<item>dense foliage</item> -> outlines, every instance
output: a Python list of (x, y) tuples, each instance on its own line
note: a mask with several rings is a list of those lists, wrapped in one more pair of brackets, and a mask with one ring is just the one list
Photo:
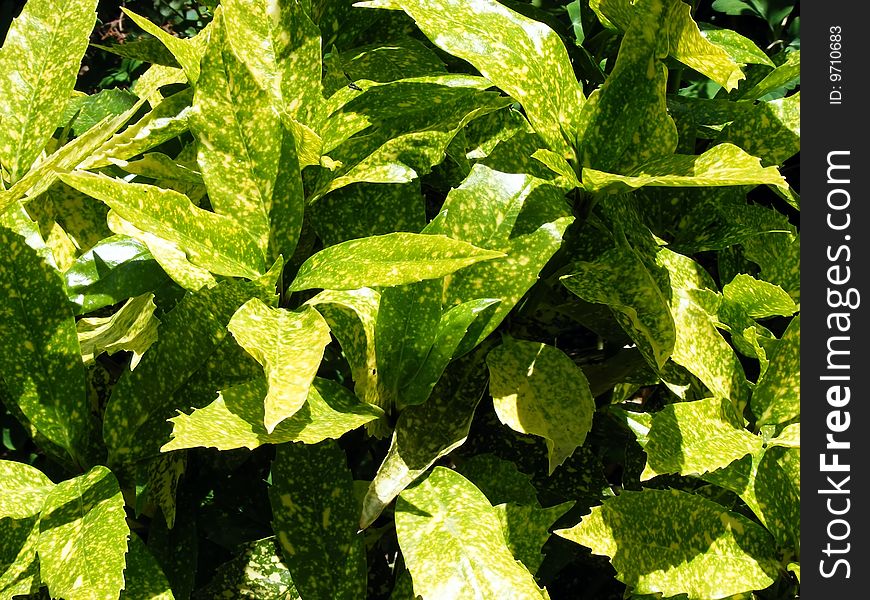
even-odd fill
[(799, 236), (796, 156), (799, 150), (799, 18), (792, 3), (779, 0), (721, 0), (696, 6), (677, 0), (582, 0), (532, 3), (509, 0), (223, 0), (218, 2), (128, 2), (110, 38), (96, 0), (28, 0), (5, 36), (0, 61), (0, 598), (255, 598), (260, 599), (795, 598), (800, 574)]

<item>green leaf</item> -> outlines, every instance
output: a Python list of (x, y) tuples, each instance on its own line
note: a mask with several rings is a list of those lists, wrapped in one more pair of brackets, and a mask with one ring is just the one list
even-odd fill
[(472, 482), (487, 498), (493, 506), (508, 503), (524, 505), (532, 505), (537, 503), (536, 489), (533, 485), (529, 476), (519, 471), (516, 463), (500, 458), (492, 453), (476, 455), (458, 465), (457, 471)]
[(155, 290), (166, 281), (166, 276), (151, 254), (143, 244), (127, 236), (116, 235), (107, 237), (99, 242), (76, 260), (72, 266), (63, 273), (69, 299), (78, 306), (78, 312), (84, 314), (118, 303), (128, 298), (142, 295)]
[(129, 91), (117, 89), (105, 89), (88, 96), (80, 96), (72, 98), (68, 103), (58, 122), (58, 126), (64, 127), (69, 125), (73, 135), (79, 136), (107, 117), (114, 117), (122, 114), (137, 104), (138, 97)]
[(396, 531), (402, 553), (413, 580), (414, 593), (426, 599), (450, 597), (455, 599), (508, 597), (519, 598), (533, 598), (546, 597), (528, 570), (516, 561), (508, 548), (497, 512), (482, 493), (470, 482), (459, 474), (443, 467), (437, 467), (419, 484), (402, 492), (397, 501), (396, 512)]
[(396, 286), (441, 277), (474, 263), (504, 257), (502, 252), (481, 249), (471, 244), (444, 236), (398, 232), (390, 234), (348, 241), (322, 250), (304, 262), (290, 288), (291, 292), (314, 288), (349, 290), (369, 286)]
[(676, 339), (675, 325), (666, 299), (656, 280), (635, 250), (623, 239), (623, 243), (601, 254), (594, 263), (582, 262), (572, 267), (572, 273), (559, 279), (567, 289), (585, 301), (605, 304), (613, 311), (617, 321), (631, 337), (650, 364), (660, 369), (671, 355)]
[(739, 94), (740, 100), (750, 101), (759, 99), (779, 88), (790, 86), (800, 81), (800, 49), (787, 54), (785, 61), (775, 69), (768, 74), (752, 88)]
[(166, 48), (162, 41), (148, 34), (138, 37), (134, 40), (126, 40), (122, 43), (113, 44), (109, 46), (91, 43), (90, 46), (131, 60), (172, 67), (180, 67), (172, 54)]
[[(483, 262), (454, 273), (444, 279), (443, 306), (449, 307), (480, 298), (496, 299), (500, 302), (475, 321), (472, 327), (472, 345), (479, 343), (494, 330), (538, 279), (538, 274), (561, 245), (564, 232), (573, 220), (562, 192), (545, 181), (526, 174), (501, 173), (477, 163), (461, 186), (451, 190), (440, 212), (425, 229), (425, 233), (440, 234), (508, 255), (504, 260)], [(460, 351), (469, 349), (463, 345)]]
[(273, 513), (273, 526), (285, 560), (299, 594), (306, 599), (355, 599), (365, 596), (366, 584), (366, 570), (362, 539), (357, 533), (357, 505), (353, 498), (353, 480), (344, 453), (335, 442), (324, 442), (317, 445), (285, 444), (279, 445), (272, 467), (272, 485), (268, 491)]
[(523, 563), (532, 574), (536, 573), (544, 559), (540, 551), (551, 535), (549, 529), (557, 519), (563, 515), (574, 505), (572, 501), (543, 509), (535, 502), (530, 505), (524, 505), (509, 503), (493, 506), (499, 519), (508, 546), (515, 558)]
[(647, 464), (641, 476), (642, 481), (661, 474), (678, 473), (685, 475), (699, 475), (722, 468), (750, 453), (760, 451), (763, 439), (752, 434), (744, 428), (742, 419), (730, 401), (718, 398), (708, 398), (702, 400), (669, 404), (662, 410), (654, 414), (644, 449), (648, 457)]
[(746, 258), (758, 264), (761, 268), (760, 278), (783, 288), (796, 302), (800, 302), (800, 235), (789, 232), (774, 232), (746, 240), (743, 244)]
[(218, 567), (215, 576), (205, 587), (198, 590), (194, 596), (195, 600), (206, 600), (216, 598), (236, 598), (240, 600), (300, 600), (289, 570), (281, 556), (281, 549), (273, 536), (245, 544), (240, 549), (237, 556), (230, 561)]
[(188, 131), (191, 109), (192, 93), (190, 89), (185, 89), (165, 99), (141, 118), (122, 131), (101, 142), (99, 146), (88, 156), (81, 159), (81, 169), (94, 169), (104, 167), (119, 161), (125, 161), (160, 145)]
[(281, 444), (287, 442), (299, 442), (315, 444), (326, 439), (337, 439), (346, 433), (383, 416), (383, 411), (376, 407), (359, 401), (342, 386), (329, 380), (315, 378), (308, 392), (306, 403), (291, 417), (279, 423), (270, 434), (263, 425), (264, 413), (264, 399), (268, 388), (264, 379), (256, 379), (221, 391), (216, 400), (207, 406), (193, 411), (190, 415), (181, 414), (169, 420), (173, 423), (172, 439), (161, 448), (162, 452), (195, 447), (216, 447), (219, 451), (245, 447), (251, 449), (267, 444)]
[(612, 193), (622, 193), (646, 186), (663, 186), (672, 187), (697, 186), (702, 187), (768, 184), (783, 187), (788, 186), (776, 167), (762, 167), (759, 159), (748, 154), (739, 147), (729, 143), (723, 143), (717, 145), (698, 156), (692, 155), (674, 155), (643, 164), (628, 175), (616, 175), (588, 168), (583, 168), (583, 185), (588, 192), (608, 191)]
[(263, 366), (268, 386), (265, 402), (264, 422), (267, 433), (273, 433), (277, 425), (297, 412), (305, 402), (310, 387), (320, 365), (324, 349), (331, 340), (328, 324), (317, 311), (309, 307), (293, 312), (278, 308), (270, 308), (255, 298), (242, 305), (229, 322), (228, 328), (239, 344)]
[(800, 151), (800, 91), (788, 97), (756, 104), (748, 110), (741, 111), (733, 121), (721, 131), (718, 141), (732, 143), (741, 147), (749, 153), (762, 159), (762, 164), (771, 165), (781, 164)]
[(430, 398), (424, 404), (408, 407), (399, 415), (388, 452), (371, 483), (364, 499), (360, 525), (361, 530), (369, 527), (378, 517), (386, 506), (404, 489), (424, 473), (438, 460), (463, 444), (468, 436), (475, 410), (481, 399), (486, 382), (485, 374), (482, 369), (482, 353), (479, 351), (455, 362), (436, 385)]
[(85, 388), (85, 377), (72, 309), (58, 273), (18, 236), (4, 227), (0, 227), (0, 318), (0, 339), (6, 340), (0, 347), (0, 370), (9, 399), (41, 434), (64, 449), (77, 464), (84, 466), (87, 462), (86, 449), (91, 430), (90, 415)]
[(326, 320), (332, 333), (341, 345), (342, 351), (350, 366), (356, 396), (367, 403), (384, 408), (386, 404), (380, 400), (379, 392), (375, 338), (375, 330), (381, 294), (368, 288), (362, 288), (357, 290), (344, 291), (326, 290), (318, 294), (306, 303), (315, 307)]
[[(188, 294), (169, 312), (162, 316), (157, 341), (145, 355), (135, 371), (125, 373), (114, 388), (105, 411), (103, 434), (109, 450), (110, 460), (123, 463), (157, 455), (161, 445), (168, 440), (170, 429), (166, 419), (174, 415), (176, 410), (199, 400), (187, 386), (202, 384), (210, 402), (221, 385), (217, 382), (197, 381), (197, 372), (203, 368), (215, 378), (231, 376), (228, 367), (220, 364), (221, 346), (228, 333), (226, 327), (235, 311), (253, 296), (269, 301), (272, 293), (256, 282), (226, 281), (212, 288)], [(232, 369), (243, 368), (244, 363), (231, 355), (236, 364), (230, 365)]]
[(662, 248), (657, 255), (657, 263), (668, 269), (672, 292), (670, 307), (676, 327), (677, 337), (671, 358), (701, 380), (713, 395), (743, 404), (748, 398), (748, 384), (741, 364), (733, 349), (716, 329), (712, 316), (699, 301), (705, 290), (713, 290), (715, 286), (710, 277), (699, 264), (689, 258)]
[(198, 160), (214, 211), (232, 218), (242, 227), (248, 230), (264, 254), (268, 248), (270, 224), (268, 216), (272, 205), (275, 182), (278, 172), (283, 129), (273, 110), (268, 94), (260, 88), (247, 67), (235, 57), (228, 44), (224, 20), (219, 18), (213, 28), (201, 66), (201, 72), (194, 95), (191, 129), (198, 141)]
[(490, 380), (490, 391), (499, 420), (516, 431), (544, 437), (547, 443), (550, 474), (583, 443), (591, 427), (595, 404), (585, 376), (569, 357), (555, 347), (544, 344), (519, 340), (504, 335), (502, 344), (487, 355)]
[(577, 134), (578, 164), (583, 167), (622, 173), (655, 159), (671, 155), (677, 144), (677, 130), (668, 113), (665, 98), (667, 78), (666, 69), (659, 59), (658, 49), (667, 29), (662, 1), (651, 0), (637, 5), (643, 7), (630, 22), (622, 41), (613, 70), (600, 88), (591, 94), (578, 119)]
[(758, 383), (753, 392), (751, 403), (752, 412), (757, 417), (756, 426), (784, 423), (800, 415), (800, 315), (796, 315), (791, 321), (783, 336), (770, 355), (770, 365), (764, 376)]
[(419, 368), (400, 390), (400, 399), (404, 405), (420, 404), (426, 401), (451, 360), (470, 348), (461, 347), (467, 338), (467, 334), (474, 322), (485, 313), (486, 309), (499, 302), (498, 300), (484, 298), (467, 302), (450, 308), (442, 315), (430, 348)]
[(775, 67), (775, 65), (765, 53), (750, 39), (731, 29), (708, 29), (701, 30), (701, 35), (709, 41), (722, 49), (736, 62), (746, 64), (760, 64)]
[(126, 585), (120, 596), (120, 600), (175, 600), (165, 575), (156, 560), (149, 551), (138, 535), (131, 534), (126, 559), (126, 567), (124, 575)]
[(800, 448), (768, 447), (760, 461), (755, 476), (755, 494), (760, 512), (759, 516), (764, 524), (773, 535), (781, 547), (792, 549), (799, 553), (800, 547), (800, 525), (801, 521), (800, 498)]
[(375, 331), (375, 344), (381, 397), (387, 406), (399, 405), (400, 400), (405, 400), (399, 390), (412, 381), (421, 368), (435, 340), (441, 315), (440, 281), (425, 280), (417, 283), (385, 289), (381, 294)]
[(218, 282), (208, 270), (192, 263), (185, 251), (178, 244), (138, 228), (122, 218), (114, 211), (110, 211), (107, 216), (107, 223), (110, 229), (118, 235), (127, 238), (131, 238), (143, 245), (162, 271), (164, 276), (167, 276), (184, 289), (196, 291), (204, 287), (213, 287)]
[(412, 17), (423, 32), (436, 46), (472, 64), (481, 74), (522, 104), (532, 124), (551, 149), (566, 158), (573, 158), (570, 136), (576, 117), (584, 102), (582, 89), (575, 77), (567, 52), (558, 35), (546, 25), (515, 12), (493, 0), (480, 0), (472, 4), (455, 4), (445, 0), (386, 0), (357, 4), (375, 8), (400, 8)]
[(154, 315), (155, 307), (153, 294), (144, 294), (129, 299), (117, 312), (108, 317), (82, 318), (76, 323), (76, 327), (84, 365), (92, 364), (97, 356), (103, 352), (111, 355), (119, 351), (130, 351), (132, 355), (130, 366), (131, 370), (135, 368), (148, 348), (156, 341), (159, 321)]
[(106, 467), (96, 466), (87, 473), (57, 484), (46, 498), (39, 524), (40, 533), (37, 547), (40, 563), (40, 575), (52, 596), (73, 600), (101, 597), (108, 598), (117, 597), (124, 585), (123, 575), (129, 530), (125, 520), (124, 500), (116, 478)]
[(96, 20), (96, 0), (64, 0), (60, 3), (49, 0), (29, 0), (21, 13), (11, 24), (0, 53), (0, 162), (9, 174), (13, 183), (24, 175), (39, 156), (52, 136), (74, 87), (81, 62), (87, 48), (88, 40)]
[(192, 262), (216, 274), (231, 276), (241, 276), (253, 279), (264, 272), (264, 256), (252, 237), (239, 229), (234, 219), (198, 208), (185, 196), (177, 192), (145, 184), (129, 183), (102, 175), (80, 172), (62, 175), (63, 182), (104, 202), (131, 224), (174, 243), (187, 252)]
[(36, 545), (39, 538), (39, 516), (36, 514), (30, 517), (22, 519), (0, 518), (0, 597), (10, 599), (19, 595), (37, 594), (41, 585)]
[(5, 460), (0, 460), (0, 479), (3, 483), (4, 492), (0, 499), (0, 519), (10, 518), (17, 520), (26, 519), (40, 513), (46, 495), (55, 487), (49, 478), (36, 468), (24, 463)]
[(758, 280), (748, 274), (740, 273), (724, 286), (722, 292), (725, 300), (739, 305), (751, 318), (758, 319), (779, 316), (791, 316), (796, 311), (797, 307), (789, 295), (780, 287), (762, 280)]
[(648, 489), (641, 492), (625, 491), (596, 508), (577, 525), (569, 529), (557, 530), (555, 534), (590, 548), (593, 553), (610, 557), (618, 579), (631, 587), (634, 593), (662, 593), (665, 597), (685, 593), (690, 599), (723, 598), (737, 593), (765, 588), (778, 578), (778, 568), (773, 541), (763, 528), (742, 515), (725, 510), (721, 505), (696, 495), (676, 490), (658, 490)]
[(160, 40), (184, 70), (189, 81), (193, 84), (197, 82), (200, 72), (200, 63), (209, 37), (210, 27), (205, 27), (197, 36), (187, 39), (179, 38), (125, 7), (120, 9), (145, 31)]

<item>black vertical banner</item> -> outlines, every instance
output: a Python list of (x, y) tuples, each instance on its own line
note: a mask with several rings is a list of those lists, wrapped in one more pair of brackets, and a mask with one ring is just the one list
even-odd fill
[(870, 475), (868, 444), (870, 417), (865, 384), (870, 382), (870, 339), (867, 328), (870, 293), (867, 284), (870, 261), (868, 250), (870, 215), (866, 183), (870, 176), (868, 160), (868, 99), (864, 90), (868, 71), (870, 32), (867, 28), (866, 3), (841, 0), (807, 2), (801, 8), (802, 71), (801, 229), (802, 307), (807, 309), (802, 321), (801, 366), (802, 475), (801, 492), (801, 598), (857, 598), (866, 596), (870, 539), (865, 525)]

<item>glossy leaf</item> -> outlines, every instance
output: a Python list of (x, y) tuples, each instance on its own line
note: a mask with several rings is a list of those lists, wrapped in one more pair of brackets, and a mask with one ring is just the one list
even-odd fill
[(677, 134), (675, 126), (667, 111), (665, 92), (667, 80), (666, 69), (659, 59), (658, 48), (667, 28), (663, 3), (657, 0), (638, 4), (639, 9), (627, 26), (613, 70), (600, 88), (591, 94), (580, 115), (577, 130), (578, 162), (582, 167), (619, 173), (629, 171), (646, 162), (671, 155), (677, 144)]
[(129, 530), (125, 520), (124, 501), (116, 478), (106, 467), (96, 466), (87, 473), (60, 483), (48, 494), (43, 507), (39, 525), (40, 534), (37, 546), (40, 563), (40, 576), (47, 585), (51, 595), (76, 600), (96, 597), (117, 597), (124, 584), (125, 555), (127, 551)]
[(111, 355), (119, 351), (130, 351), (132, 355), (130, 366), (131, 370), (135, 368), (145, 352), (157, 339), (159, 320), (154, 316), (155, 306), (153, 293), (130, 298), (116, 313), (109, 317), (82, 318), (76, 323), (76, 327), (84, 365), (92, 364), (97, 356), (103, 352)]
[(190, 415), (182, 414), (170, 419), (173, 425), (172, 439), (160, 449), (164, 452), (193, 447), (213, 447), (223, 450), (246, 447), (252, 449), (264, 444), (278, 444), (289, 442), (317, 443), (327, 439), (338, 439), (344, 434), (381, 417), (384, 413), (376, 407), (360, 402), (336, 382), (315, 378), (303, 406), (291, 417), (279, 423), (270, 434), (263, 425), (263, 401), (268, 389), (264, 379), (256, 379), (221, 391), (215, 401), (203, 408), (196, 409)]
[(796, 311), (796, 305), (789, 295), (782, 288), (762, 280), (758, 280), (748, 274), (740, 273), (724, 286), (722, 292), (725, 300), (736, 304), (743, 308), (750, 317), (757, 319), (778, 316), (791, 316)]
[(800, 92), (785, 98), (777, 99), (769, 102), (759, 103), (748, 110), (741, 111), (737, 117), (722, 130), (718, 139), (722, 142), (729, 142), (741, 147), (749, 153), (762, 159), (762, 163), (768, 165), (779, 165), (800, 151)]
[(456, 470), (473, 483), (484, 494), (493, 506), (509, 503), (521, 505), (531, 505), (537, 503), (536, 490), (529, 476), (519, 471), (515, 463), (488, 453), (476, 455), (458, 465)]
[(78, 172), (62, 176), (65, 183), (106, 203), (123, 218), (135, 226), (175, 243), (187, 252), (192, 262), (216, 274), (254, 278), (264, 272), (264, 256), (253, 238), (244, 231), (240, 231), (234, 219), (206, 211), (193, 205), (187, 197), (176, 192), (145, 184), (129, 183), (102, 175)]
[(87, 48), (89, 37), (96, 20), (96, 0), (64, 0), (61, 4), (48, 0), (30, 0), (17, 18), (13, 20), (0, 51), (0, 144), (0, 162), (9, 173), (13, 182), (19, 180), (37, 159), (53, 134), (75, 84), (81, 61)]
[(203, 588), (198, 590), (194, 598), (200, 600), (211, 598), (230, 597), (242, 600), (301, 600), (289, 570), (281, 555), (280, 547), (273, 537), (246, 543), (232, 560), (218, 567), (215, 577)]
[(39, 514), (46, 496), (53, 489), (54, 485), (49, 478), (36, 468), (24, 463), (6, 460), (0, 460), (0, 481), (3, 481), (4, 491), (0, 499), (0, 519), (10, 518), (17, 520), (25, 519)]
[(532, 124), (551, 149), (567, 158), (573, 158), (570, 139), (575, 118), (584, 101), (582, 89), (576, 79), (566, 51), (559, 36), (543, 23), (528, 18), (492, 0), (477, 0), (459, 5), (443, 0), (385, 0), (359, 4), (376, 8), (400, 8), (411, 16), (426, 36), (438, 47), (471, 63), (481, 74), (522, 104)]
[(775, 67), (775, 65), (765, 53), (750, 39), (731, 29), (703, 29), (700, 34), (706, 39), (722, 49), (736, 62), (746, 64), (760, 64)]
[(0, 347), (0, 370), (9, 399), (41, 434), (64, 449), (76, 463), (85, 465), (87, 441), (91, 430), (90, 417), (85, 388), (85, 378), (72, 310), (58, 273), (18, 236), (4, 227), (0, 227), (0, 312), (0, 338), (6, 340)]
[(677, 473), (684, 475), (698, 475), (724, 467), (748, 454), (761, 450), (762, 439), (752, 434), (744, 428), (742, 421), (730, 401), (717, 398), (670, 404), (653, 415), (652, 422), (644, 448), (649, 459), (640, 479), (645, 480), (660, 474)]
[(344, 453), (335, 442), (324, 442), (318, 445), (286, 444), (279, 446), (272, 467), (272, 485), (268, 491), (273, 513), (273, 526), (285, 560), (300, 596), (313, 599), (353, 599), (365, 596), (366, 582), (365, 559), (361, 536), (357, 535), (356, 506), (352, 494), (353, 481)]
[(72, 98), (68, 103), (58, 122), (59, 126), (69, 126), (70, 130), (75, 136), (79, 136), (107, 117), (114, 117), (122, 114), (134, 106), (139, 98), (129, 91), (117, 89), (105, 89), (90, 95), (85, 95)]
[(229, 46), (224, 19), (219, 18), (213, 28), (201, 66), (201, 72), (194, 95), (191, 128), (198, 141), (198, 160), (214, 211), (232, 218), (242, 227), (248, 230), (264, 254), (268, 247), (270, 225), (268, 215), (272, 204), (283, 130), (273, 110), (268, 94), (260, 88), (247, 67), (235, 57)]
[(550, 527), (573, 506), (573, 501), (546, 508), (541, 508), (536, 501), (530, 505), (524, 505), (509, 503), (493, 506), (502, 526), (509, 549), (516, 559), (522, 562), (531, 573), (536, 573), (544, 559), (541, 549), (550, 537)]
[(784, 423), (800, 415), (800, 315), (796, 315), (791, 321), (783, 336), (770, 355), (770, 365), (766, 373), (754, 390), (751, 401), (752, 412), (757, 418), (757, 426)]
[(675, 325), (665, 296), (655, 279), (636, 251), (629, 244), (625, 243), (609, 251), (602, 253), (594, 263), (579, 263), (572, 269), (573, 273), (563, 276), (560, 280), (567, 289), (586, 301), (605, 304), (613, 311), (619, 323), (631, 337), (650, 364), (660, 369), (671, 355), (676, 339)]
[(76, 261), (64, 274), (65, 283), (70, 300), (78, 306), (80, 313), (85, 314), (117, 303), (134, 296), (138, 296), (155, 290), (166, 281), (166, 277), (146, 247), (135, 239), (121, 235), (106, 237), (81, 256)]
[(401, 493), (396, 505), (396, 531), (404, 559), (412, 576), (414, 592), (425, 600), (446, 597), (456, 598), (505, 597), (540, 598), (544, 597), (530, 572), (516, 561), (508, 548), (497, 512), (482, 493), (469, 481), (457, 473), (443, 467), (437, 467), (419, 484)]
[(591, 428), (595, 404), (585, 376), (569, 357), (555, 347), (544, 344), (518, 340), (505, 336), (502, 345), (494, 349), (487, 357), (490, 379), (490, 391), (499, 420), (516, 431), (544, 437), (547, 442), (550, 474), (582, 444)]
[(125, 581), (125, 587), (120, 596), (120, 600), (175, 600), (165, 575), (157, 562), (138, 535), (132, 534), (129, 540), (124, 577)]
[(778, 88), (791, 85), (800, 80), (800, 49), (787, 54), (785, 61), (775, 69), (769, 73), (760, 81), (751, 88), (740, 94), (740, 100), (756, 100), (774, 91)]
[(305, 402), (311, 384), (320, 364), (325, 346), (331, 341), (328, 325), (316, 310), (307, 307), (298, 312), (290, 312), (283, 309), (271, 308), (256, 298), (244, 304), (233, 316), (227, 327), (239, 344), (263, 366), (268, 386), (265, 402), (264, 424), (268, 433), (272, 433), (277, 425), (297, 412)]
[(394, 286), (438, 278), (478, 262), (501, 258), (505, 254), (476, 247), (471, 244), (441, 235), (429, 235), (399, 232), (385, 235), (347, 241), (325, 249), (306, 260), (301, 267), (290, 289), (296, 291), (314, 288), (349, 290), (369, 286)]
[(402, 412), (396, 424), (389, 449), (365, 495), (359, 527), (365, 529), (375, 521), (384, 509), (404, 489), (424, 473), (439, 459), (463, 444), (468, 436), (475, 410), (481, 399), (486, 381), (479, 354), (473, 354), (455, 363), (439, 381), (426, 403), (409, 407)]
[(746, 591), (765, 588), (776, 579), (778, 571), (773, 540), (763, 528), (742, 515), (728, 511), (718, 504), (702, 497), (677, 490), (660, 490), (648, 489), (641, 492), (627, 490), (596, 508), (575, 527), (556, 531), (558, 535), (590, 548), (593, 553), (610, 557), (619, 579), (631, 587), (635, 593), (660, 593), (669, 596), (685, 593), (690, 598), (723, 598)]
[(141, 28), (161, 41), (177, 62), (184, 70), (189, 81), (195, 84), (199, 78), (200, 70), (200, 64), (208, 38), (208, 31), (205, 30), (193, 38), (183, 39), (175, 36), (125, 7), (121, 10)]
[(21, 595), (28, 595), (37, 593), (42, 584), (39, 574), (39, 563), (36, 552), (36, 545), (39, 538), (39, 516), (35, 515), (24, 519), (0, 518), (0, 596), (4, 598), (11, 598)]
[(646, 186), (664, 186), (673, 187), (696, 186), (726, 186), (768, 184), (782, 187), (786, 185), (783, 178), (775, 167), (761, 167), (760, 161), (732, 144), (722, 143), (698, 156), (690, 155), (674, 155), (641, 165), (630, 175), (615, 175), (587, 168), (583, 169), (583, 184), (587, 191), (594, 192), (606, 191), (620, 193)]
[[(482, 298), (499, 299), (499, 303), (476, 320), (472, 328), (471, 344), (479, 343), (494, 330), (538, 279), (539, 272), (562, 244), (562, 236), (573, 220), (562, 192), (553, 185), (529, 175), (504, 173), (477, 164), (462, 185), (451, 190), (440, 212), (426, 228), (425, 233), (441, 234), (507, 255), (505, 259), (480, 263), (452, 274), (443, 280), (442, 304), (447, 307)], [(460, 352), (469, 348), (461, 347)]]
[[(216, 378), (229, 375), (216, 370), (225, 368), (217, 362), (221, 345), (228, 334), (226, 327), (235, 311), (253, 296), (269, 301), (271, 294), (258, 284), (229, 281), (212, 288), (188, 294), (169, 312), (162, 316), (157, 341), (145, 355), (135, 371), (125, 373), (114, 388), (105, 412), (103, 434), (110, 453), (110, 460), (117, 462), (128, 462), (157, 455), (160, 447), (169, 437), (169, 427), (166, 421), (178, 409), (187, 407), (193, 398), (185, 387), (196, 380), (195, 375), (199, 369), (214, 364)], [(209, 390), (212, 398), (219, 387)], [(178, 361), (177, 356), (186, 356), (185, 361)], [(212, 386), (206, 381), (206, 390)]]
[(800, 302), (800, 285), (801, 281), (800, 258), (800, 234), (796, 235), (790, 232), (775, 232), (770, 234), (759, 236), (747, 240), (743, 243), (746, 258), (758, 264), (761, 268), (759, 278), (782, 287), (796, 302)]

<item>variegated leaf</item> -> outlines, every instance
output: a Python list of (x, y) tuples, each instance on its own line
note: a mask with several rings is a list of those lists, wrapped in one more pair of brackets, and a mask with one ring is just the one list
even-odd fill
[(3, 483), (3, 493), (0, 497), (0, 519), (12, 518), (16, 520), (25, 519), (39, 514), (46, 496), (53, 489), (54, 485), (48, 477), (36, 468), (24, 463), (6, 460), (0, 460), (0, 479)]
[(9, 174), (13, 182), (18, 181), (31, 167), (45, 147), (57, 127), (59, 119), (73, 90), (83, 56), (87, 48), (89, 37), (96, 21), (96, 0), (29, 0), (20, 15), (12, 22), (0, 52), (0, 157), (0, 162)]
[(504, 335), (502, 345), (491, 351), (487, 357), (490, 381), (490, 391), (499, 420), (516, 431), (544, 437), (547, 443), (550, 474), (583, 443), (591, 427), (595, 404), (585, 376), (580, 368), (566, 355), (555, 347), (544, 344), (519, 340)]
[(792, 320), (770, 356), (770, 366), (753, 391), (751, 402), (752, 413), (757, 417), (757, 426), (784, 423), (800, 415), (800, 315), (796, 315)]
[(301, 597), (314, 600), (354, 600), (366, 595), (366, 563), (362, 537), (358, 535), (356, 522), (357, 506), (352, 494), (353, 482), (344, 452), (335, 442), (327, 441), (316, 445), (296, 444), (283, 444), (278, 447), (272, 469), (269, 496), (273, 514), (272, 524), (296, 588)]
[(375, 8), (400, 8), (411, 16), (426, 36), (438, 47), (471, 63), (481, 74), (522, 104), (532, 124), (551, 149), (566, 158), (574, 158), (571, 140), (576, 116), (585, 102), (582, 89), (576, 79), (566, 50), (559, 36), (545, 24), (522, 15), (493, 0), (477, 0), (458, 4), (445, 0), (378, 0), (358, 4)]
[(138, 535), (131, 534), (128, 545), (128, 552), (126, 558), (126, 566), (124, 575), (125, 586), (120, 596), (120, 600), (175, 600), (165, 575), (157, 562)]
[(402, 553), (412, 577), (414, 593), (426, 600), (450, 597), (460, 599), (512, 597), (528, 599), (545, 598), (545, 592), (538, 587), (531, 573), (515, 559), (508, 547), (497, 512), (482, 493), (469, 481), (454, 471), (437, 466), (425, 479), (399, 496), (396, 508), (396, 531)]
[(198, 208), (185, 196), (177, 192), (145, 184), (129, 183), (100, 174), (77, 172), (61, 176), (64, 182), (81, 191), (104, 202), (122, 217), (136, 227), (175, 243), (190, 256), (191, 262), (216, 274), (256, 278), (265, 271), (264, 255), (248, 232), (240, 230), (234, 219)]
[(265, 400), (264, 424), (268, 433), (272, 433), (277, 425), (297, 412), (305, 402), (311, 384), (322, 360), (324, 347), (331, 341), (328, 325), (317, 311), (309, 307), (293, 312), (278, 308), (270, 308), (255, 298), (242, 305), (229, 322), (228, 328), (238, 343), (264, 367), (268, 388)]
[(501, 258), (505, 255), (501, 252), (482, 249), (468, 243), (437, 234), (420, 234), (400, 232), (348, 241), (322, 250), (304, 262), (289, 289), (295, 291), (316, 288), (339, 290), (350, 290), (368, 286), (394, 286), (438, 278), (478, 262)]
[(224, 597), (242, 600), (300, 600), (300, 596), (294, 585), (291, 574), (285, 562), (281, 557), (281, 549), (275, 538), (271, 537), (244, 544), (239, 550), (238, 554), (230, 561), (218, 567), (214, 578), (204, 587), (198, 590), (194, 596), (194, 600), (205, 600)]
[(156, 341), (159, 321), (154, 315), (155, 307), (153, 294), (146, 294), (131, 298), (115, 313), (108, 317), (83, 318), (76, 323), (76, 327), (84, 365), (92, 364), (97, 356), (104, 351), (110, 355), (120, 351), (130, 351), (132, 355), (130, 366), (131, 370), (135, 368), (148, 348)]
[(161, 448), (162, 452), (195, 447), (216, 447), (219, 451), (245, 447), (251, 449), (267, 444), (281, 444), (287, 442), (318, 443), (327, 439), (337, 439), (346, 433), (383, 416), (383, 411), (374, 406), (361, 402), (338, 383), (316, 377), (309, 389), (305, 404), (291, 417), (280, 422), (270, 434), (264, 427), (264, 401), (268, 388), (265, 379), (256, 379), (221, 391), (217, 399), (207, 406), (194, 410), (190, 415), (181, 414), (170, 419), (173, 425), (172, 439)]
[(117, 479), (105, 466), (96, 466), (85, 474), (60, 483), (51, 490), (45, 500), (40, 519), (37, 547), (40, 564), (40, 575), (52, 596), (73, 600), (90, 600), (95, 597), (116, 598), (124, 585), (125, 555), (127, 551), (129, 530), (125, 520), (124, 501)]
[(640, 492), (626, 490), (597, 507), (577, 525), (569, 529), (557, 530), (555, 534), (590, 548), (593, 553), (610, 557), (618, 578), (640, 594), (660, 593), (664, 596), (686, 594), (690, 599), (723, 598), (739, 593), (768, 587), (778, 577), (779, 567), (772, 538), (764, 529), (743, 515), (727, 511), (721, 505), (697, 495), (674, 489), (668, 490), (647, 489)]

